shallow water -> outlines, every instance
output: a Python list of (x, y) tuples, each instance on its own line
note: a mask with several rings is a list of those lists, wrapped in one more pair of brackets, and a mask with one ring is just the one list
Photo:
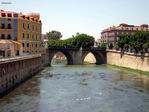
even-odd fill
[(75, 66), (67, 66), (59, 65), (51, 67), (47, 67), (42, 71), (31, 79), (27, 81), (18, 87), (13, 91), (7, 95), (0, 99), (0, 112), (149, 112), (149, 77), (135, 73), (125, 71), (120, 69), (104, 66), (91, 65)]

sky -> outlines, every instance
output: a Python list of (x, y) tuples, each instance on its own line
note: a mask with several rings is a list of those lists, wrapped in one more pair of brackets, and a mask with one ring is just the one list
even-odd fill
[[(42, 22), (42, 32), (43, 34), (49, 31), (56, 30), (61, 32), (63, 36), (63, 38), (68, 38), (74, 35), (78, 32), (81, 33), (85, 33), (89, 35), (93, 36), (97, 39), (100, 38), (100, 34), (102, 30), (108, 27), (115, 25), (115, 26), (121, 24), (119, 23), (124, 23), (137, 25), (144, 24), (149, 24), (149, 13), (148, 15), (149, 7), (149, 0), (0, 0), (0, 9), (1, 9), (9, 11), (21, 12), (26, 14), (27, 13), (35, 12), (40, 14)], [(11, 2), (11, 4), (2, 4), (2, 2)]]

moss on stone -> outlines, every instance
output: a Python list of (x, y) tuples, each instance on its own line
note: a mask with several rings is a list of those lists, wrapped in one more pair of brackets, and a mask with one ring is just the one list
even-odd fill
[(102, 66), (105, 66), (115, 68), (119, 68), (119, 69), (131, 72), (143, 75), (145, 75), (149, 76), (149, 71), (143, 71), (139, 70), (126, 67), (116, 66), (118, 65), (116, 65), (106, 64)]

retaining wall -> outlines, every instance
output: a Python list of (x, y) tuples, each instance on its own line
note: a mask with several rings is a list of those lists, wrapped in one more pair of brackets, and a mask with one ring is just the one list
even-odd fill
[(137, 55), (133, 53), (123, 53), (119, 51), (109, 50), (107, 52), (107, 64), (115, 65), (123, 67), (126, 67), (139, 70), (145, 71), (149, 71), (149, 56), (148, 54), (142, 55), (137, 54)]
[(26, 79), (34, 75), (38, 72), (43, 68), (42, 58), (41, 55), (35, 55), (37, 56), (33, 55), (35, 56), (28, 56), (20, 58), (16, 58), (7, 60), (0, 61), (0, 95), (2, 95), (8, 91), (13, 88), (20, 83)]

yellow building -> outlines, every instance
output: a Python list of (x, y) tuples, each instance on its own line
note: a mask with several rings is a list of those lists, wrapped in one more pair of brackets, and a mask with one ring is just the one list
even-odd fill
[(33, 13), (26, 15), (25, 15), (21, 13), (12, 12), (6, 11), (1, 10), (0, 13), (0, 39), (9, 39), (20, 42), (22, 44), (23, 52), (24, 53), (34, 54), (37, 53), (44, 53), (45, 51), (42, 46), (41, 43), (41, 28), (42, 24), (40, 19), (40, 15), (37, 13)]

